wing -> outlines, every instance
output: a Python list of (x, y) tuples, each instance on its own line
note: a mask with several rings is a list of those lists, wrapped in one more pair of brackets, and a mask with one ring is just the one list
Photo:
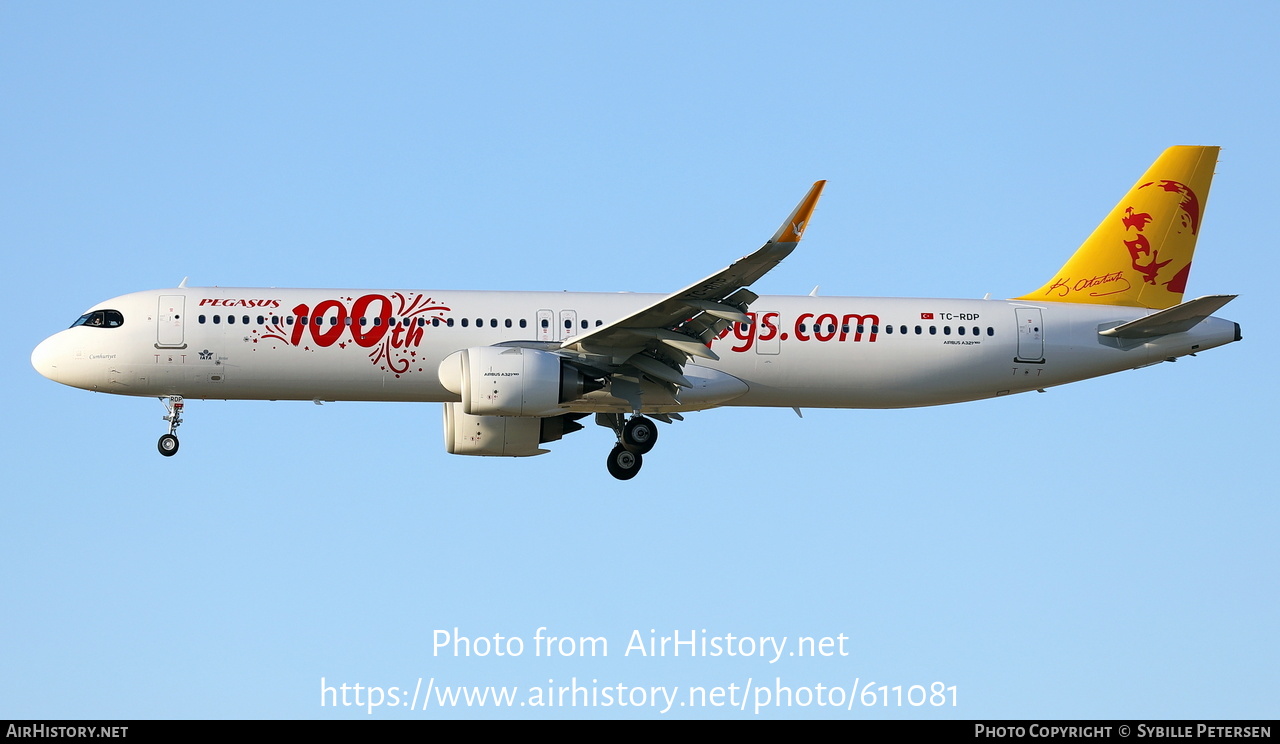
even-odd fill
[(681, 371), (683, 366), (692, 357), (715, 359), (719, 357), (708, 347), (711, 341), (734, 322), (750, 322), (744, 311), (758, 296), (746, 288), (773, 268), (795, 249), (807, 225), (826, 182), (817, 181), (774, 235), (759, 249), (721, 270), (630, 315), (564, 341), (559, 347), (563, 352), (581, 355), (616, 377), (647, 377), (674, 391), (676, 387), (692, 387)]

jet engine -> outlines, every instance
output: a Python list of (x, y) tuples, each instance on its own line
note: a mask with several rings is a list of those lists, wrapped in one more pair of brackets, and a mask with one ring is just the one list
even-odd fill
[(548, 417), (563, 413), (562, 404), (579, 398), (603, 387), (603, 381), (589, 377), (555, 353), (523, 347), (491, 346), (470, 348), (453, 353), (441, 362), (438, 371), (440, 381), (445, 388), (461, 397), (461, 412), (474, 417)]
[(560, 439), (563, 435), (584, 428), (574, 420), (586, 414), (568, 414), (543, 418), (504, 416), (477, 416), (464, 412), (462, 403), (444, 403), (444, 442), (448, 453), (461, 455), (522, 457), (538, 455), (550, 451), (539, 447), (540, 444)]

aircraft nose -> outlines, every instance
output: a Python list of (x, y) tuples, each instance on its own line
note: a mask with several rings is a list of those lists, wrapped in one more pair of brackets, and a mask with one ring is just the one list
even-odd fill
[(58, 381), (58, 352), (55, 337), (49, 337), (36, 346), (31, 355), (32, 366), (43, 376), (54, 381)]

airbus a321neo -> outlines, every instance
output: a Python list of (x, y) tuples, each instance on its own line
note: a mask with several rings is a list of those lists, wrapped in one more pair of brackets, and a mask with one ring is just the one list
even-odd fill
[(759, 295), (748, 289), (796, 248), (826, 182), (818, 181), (764, 246), (726, 268), (671, 294), (459, 291), (407, 289), (304, 289), (188, 287), (130, 293), (98, 304), (33, 350), (32, 363), (42, 376), (90, 391), (161, 398), (169, 428), (157, 444), (162, 455), (175, 455), (185, 399), (432, 401), (443, 403), (444, 442), (451, 454), (518, 457), (546, 454), (543, 445), (584, 427), (578, 421), (590, 415), (617, 438), (606, 462), (613, 477), (634, 477), (659, 436), (655, 421), (670, 423), (686, 412), (724, 406), (887, 408), (939, 405), (1025, 392), (1167, 361), (1242, 339), (1239, 324), (1211, 316), (1235, 296), (1212, 295), (1182, 302), (1218, 152), (1218, 147), (1180, 146), (1165, 151), (1062, 267), (1037, 290), (1009, 300), (881, 298)]

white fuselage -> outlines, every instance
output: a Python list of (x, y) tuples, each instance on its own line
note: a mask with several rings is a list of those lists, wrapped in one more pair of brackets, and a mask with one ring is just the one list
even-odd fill
[[(50, 336), (32, 353), (33, 364), (44, 376), (75, 387), (124, 395), (224, 399), (458, 401), (437, 376), (441, 360), (457, 350), (514, 341), (559, 342), (627, 315), (662, 297), (658, 294), (608, 293), (211, 288), (184, 287), (129, 294), (103, 302), (91, 310), (116, 310), (124, 320), (115, 327), (82, 324)], [(1154, 312), (1131, 307), (996, 300), (763, 296), (751, 304), (752, 325), (736, 324), (710, 346), (720, 360), (695, 359), (683, 369), (694, 385), (675, 398), (653, 385), (645, 392), (645, 413), (692, 410), (720, 405), (853, 408), (889, 408), (946, 404), (1034, 390), (1150, 364), (1238, 340), (1237, 324), (1211, 316), (1190, 330), (1143, 341), (1107, 340), (1097, 332)], [(631, 411), (631, 407), (604, 389), (564, 405), (566, 411)]]

